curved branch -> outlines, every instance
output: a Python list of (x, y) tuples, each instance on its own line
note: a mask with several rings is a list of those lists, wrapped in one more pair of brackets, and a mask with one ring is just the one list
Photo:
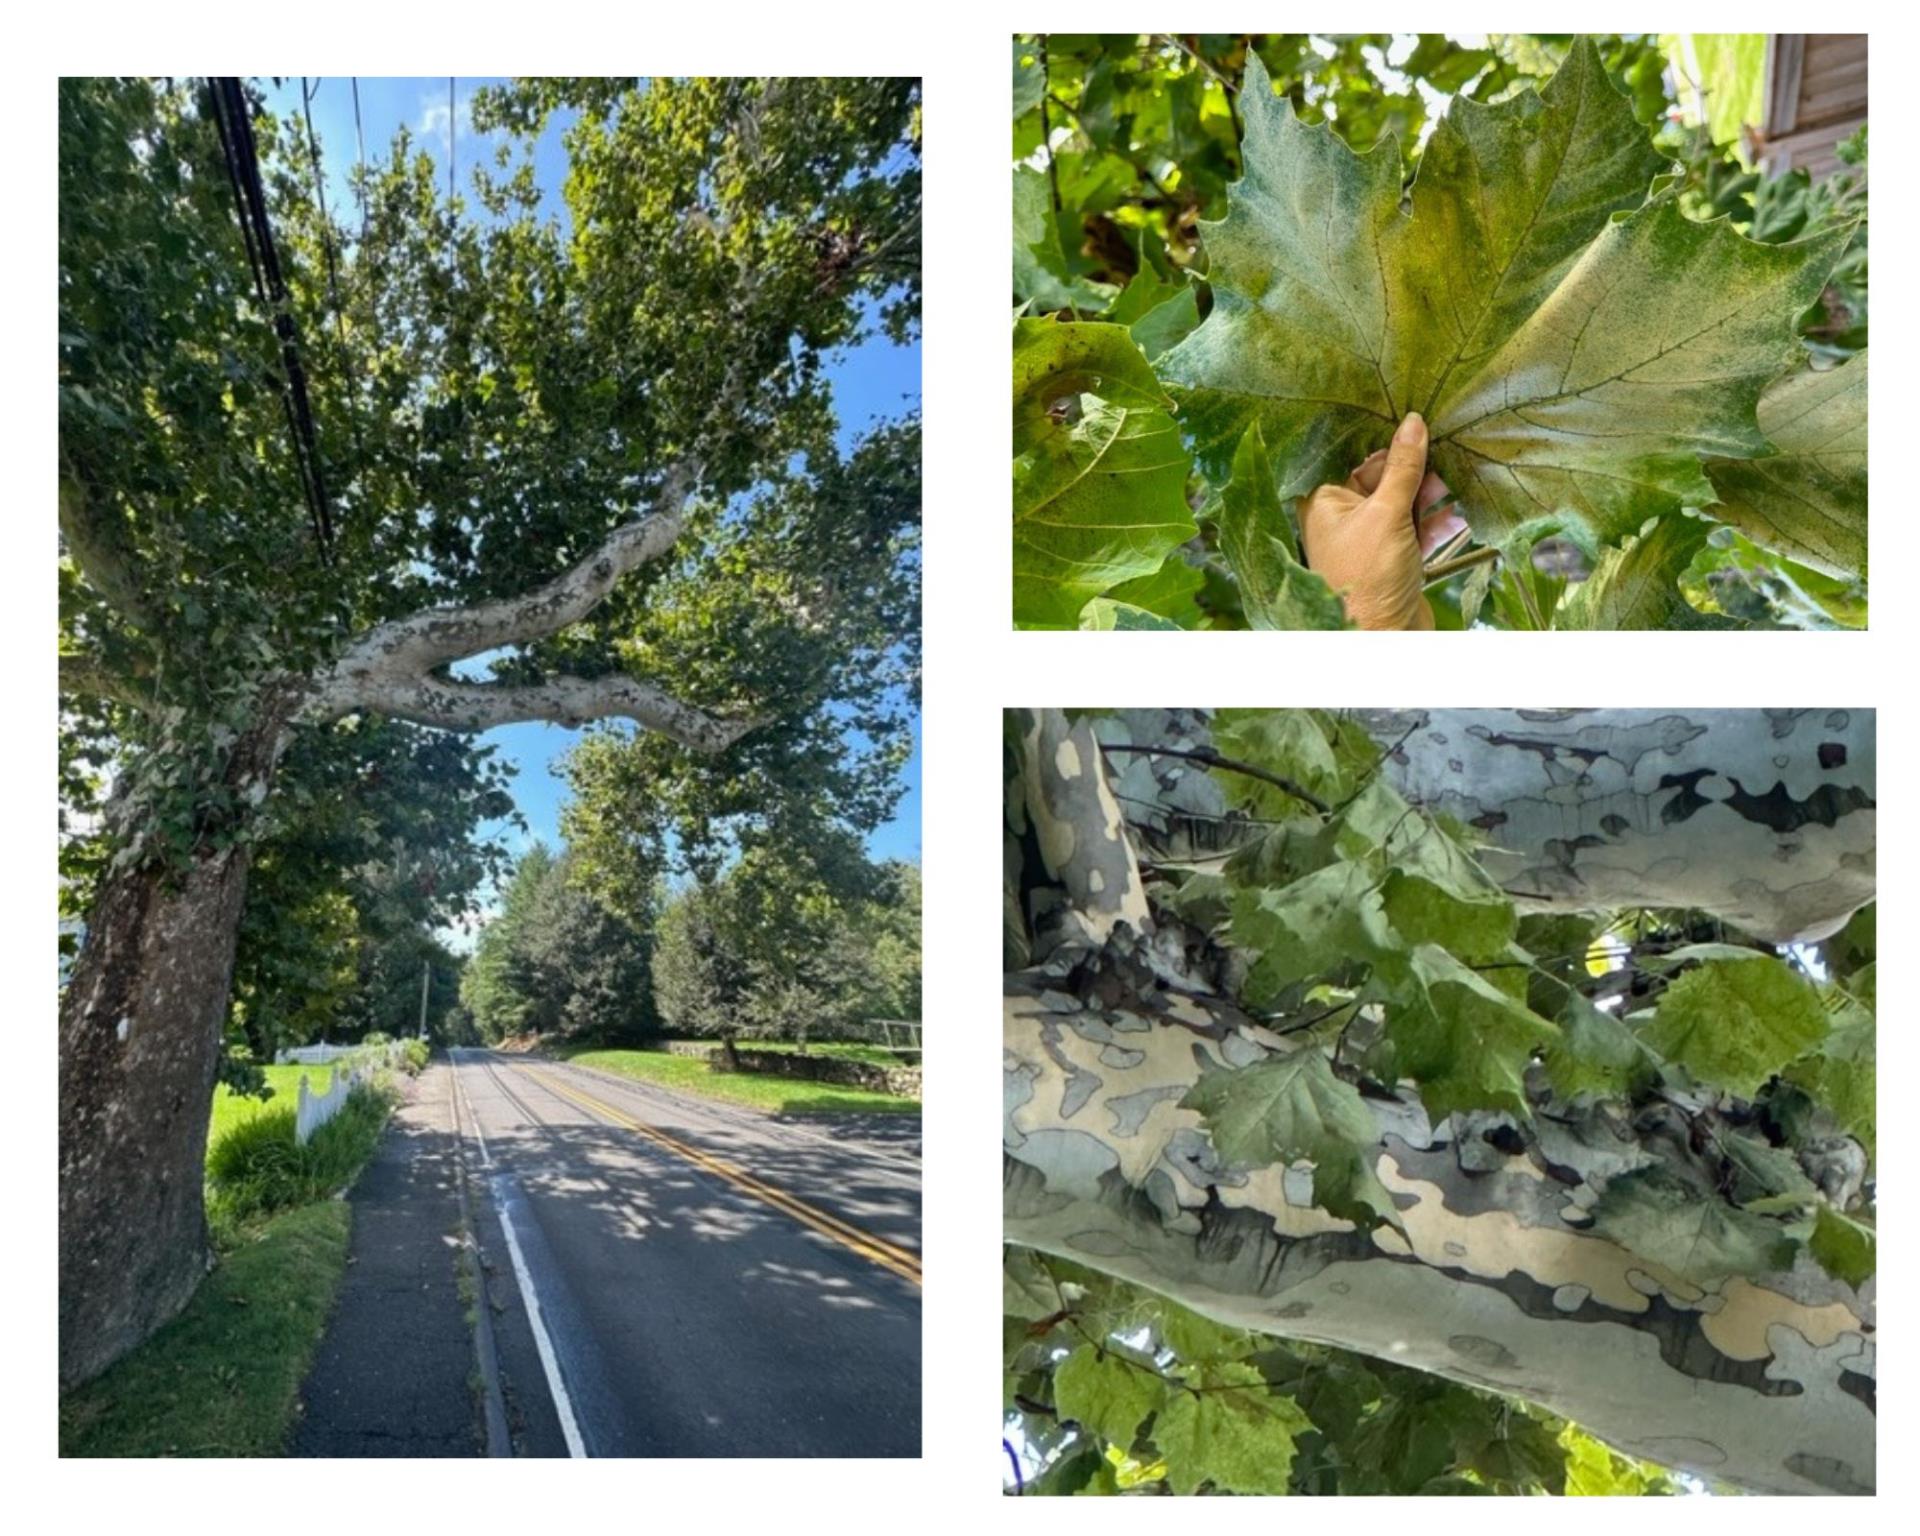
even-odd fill
[(655, 512), (617, 527), (584, 559), (543, 585), (517, 597), (434, 608), (380, 625), (351, 643), (321, 685), (349, 696), (359, 682), (399, 670), (423, 677), (437, 667), (492, 649), (539, 640), (587, 617), (626, 574), (667, 554), (679, 537), (696, 477), (690, 467), (680, 466), (670, 473)]
[[(369, 679), (351, 705), (417, 723), (451, 730), (475, 732), (506, 724), (538, 720), (575, 727), (601, 719), (624, 717), (696, 750), (713, 754), (723, 750), (764, 722), (722, 718), (675, 699), (657, 687), (619, 673), (593, 678), (559, 676), (528, 686), (467, 682), (436, 676)], [(352, 710), (342, 708), (314, 718), (332, 719)]]

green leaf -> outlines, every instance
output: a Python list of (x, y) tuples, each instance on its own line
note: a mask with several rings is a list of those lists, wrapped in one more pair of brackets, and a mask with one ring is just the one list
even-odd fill
[(1808, 1243), (1810, 1253), (1828, 1274), (1857, 1289), (1875, 1273), (1876, 1234), (1872, 1226), (1856, 1221), (1823, 1203), (1817, 1209), (1813, 1231)]
[(1739, 529), (1752, 542), (1832, 576), (1859, 576), (1867, 570), (1867, 468), (1868, 360), (1864, 351), (1840, 366), (1825, 370), (1802, 369), (1772, 384), (1758, 403), (1758, 424), (1778, 451), (1769, 457), (1710, 459), (1705, 467), (1719, 498), (1713, 515)]
[(1792, 1063), (1783, 1075), (1831, 1113), (1841, 1129), (1859, 1139), (1872, 1157), (1876, 1143), (1876, 1046), (1874, 1017), (1860, 1006), (1838, 1016), (1831, 1032), (1816, 1051)]
[(1255, 956), (1243, 990), (1245, 998), (1256, 1006), (1271, 1002), (1288, 987), (1308, 979), (1339, 973), (1356, 961), (1370, 960), (1393, 946), (1370, 872), (1358, 864), (1341, 859), (1281, 888), (1244, 889), (1236, 893), (1230, 928), (1232, 942)]
[(1126, 603), (1172, 621), (1177, 628), (1198, 628), (1204, 616), (1197, 600), (1205, 582), (1204, 573), (1185, 559), (1181, 551), (1175, 550), (1155, 573), (1117, 585), (1105, 595), (1114, 601)]
[(1166, 1460), (1168, 1485), (1177, 1493), (1189, 1495), (1208, 1483), (1217, 1491), (1251, 1495), (1288, 1493), (1296, 1437), (1313, 1428), (1310, 1420), (1292, 1399), (1268, 1392), (1257, 1369), (1247, 1365), (1231, 1364), (1211, 1368), (1201, 1376), (1199, 1391), (1177, 1391), (1155, 1421), (1153, 1439)]
[(1295, 556), (1293, 530), (1278, 497), (1271, 464), (1257, 422), (1249, 427), (1235, 452), (1231, 481), (1220, 491), (1219, 544), (1235, 577), (1249, 626), (1255, 629), (1342, 629), (1351, 627), (1344, 605), (1322, 577), (1308, 570)]
[(1080, 309), (1103, 310), (1116, 291), (1112, 285), (1094, 282), (1072, 273), (1052, 204), (1051, 193), (1044, 173), (1021, 165), (1013, 170), (1013, 222), (1014, 226), (1013, 281), (1015, 299), (1030, 300), (1040, 310)]
[(1014, 335), (1014, 621), (1022, 626), (1074, 628), (1087, 601), (1120, 583), (1157, 572), (1173, 549), (1197, 532), (1184, 495), (1190, 464), (1151, 368), (1123, 327), (1020, 319)]
[(1436, 945), (1425, 945), (1411, 955), (1410, 985), (1387, 1005), (1387, 1031), (1397, 1072), (1419, 1083), (1423, 1105), (1434, 1120), (1455, 1111), (1478, 1108), (1502, 1109), (1524, 1117), (1529, 1113), (1523, 1075), (1536, 1050), (1556, 1044), (1560, 1031)]
[(1039, 65), (1037, 49), (1034, 44), (1025, 43), (1016, 36), (1012, 42), (1012, 117), (1017, 119), (1038, 107), (1045, 92), (1045, 76)]
[(1603, 551), (1587, 580), (1569, 586), (1553, 614), (1553, 628), (1567, 630), (1737, 629), (1748, 626), (1730, 616), (1700, 613), (1686, 601), (1679, 582), (1706, 543), (1713, 525), (1680, 512), (1654, 519), (1620, 546)]
[(1544, 1062), (1553, 1090), (1567, 1099), (1586, 1094), (1599, 1098), (1626, 1098), (1636, 1085), (1655, 1074), (1658, 1067), (1639, 1038), (1616, 1016), (1598, 1008), (1577, 990), (1569, 988), (1560, 1018), (1561, 1040), (1548, 1050)]
[(1182, 627), (1172, 620), (1141, 607), (1107, 598), (1096, 598), (1089, 601), (1082, 611), (1078, 627), (1082, 630), (1095, 631), (1134, 630), (1176, 631)]
[(1206, 1072), (1189, 1091), (1180, 1105), (1200, 1114), (1222, 1159), (1247, 1167), (1287, 1165), (1303, 1159), (1313, 1162), (1314, 1203), (1363, 1227), (1398, 1219), (1395, 1205), (1374, 1172), (1372, 1160), (1378, 1137), (1377, 1124), (1355, 1087), (1334, 1076), (1329, 1059), (1319, 1047), (1311, 1045), (1234, 1070)]
[(1713, 959), (1680, 977), (1663, 993), (1653, 1021), (1641, 1033), (1646, 1045), (1666, 1060), (1682, 1065), (1699, 1083), (1752, 1097), (1770, 1079), (1828, 1035), (1828, 1016), (1818, 994), (1807, 980), (1779, 958), (1756, 954), (1737, 959)]
[(1846, 237), (1834, 234), (1793, 245), (1759, 245), (1719, 223), (1690, 221), (1671, 196), (1644, 201), (1661, 161), (1584, 38), (1546, 88), (1489, 107), (1456, 97), (1428, 144), (1404, 214), (1398, 148), (1388, 140), (1359, 156), (1329, 132), (1300, 123), (1253, 58), (1241, 94), (1245, 168), (1224, 221), (1205, 230), (1215, 308), (1201, 328), (1161, 360), (1209, 476), (1220, 478), (1245, 427), (1257, 420), (1284, 465), (1277, 476), (1283, 498), (1341, 479), (1414, 408), (1429, 420), (1433, 460), (1481, 540), (1492, 543), (1540, 511), (1572, 510), (1606, 538), (1632, 533), (1651, 515), (1713, 500), (1699, 458), (1767, 452), (1754, 412), (1762, 389), (1798, 356), (1792, 321), (1818, 294)]
[(1193, 284), (1162, 282), (1150, 268), (1143, 265), (1102, 318), (1126, 326), (1149, 360), (1154, 360), (1201, 324)]
[(1054, 1376), (1054, 1405), (1061, 1417), (1078, 1423), (1124, 1449), (1131, 1446), (1141, 1423), (1160, 1406), (1166, 1389), (1158, 1373), (1088, 1343), (1075, 1349), (1056, 1369)]
[(1713, 1195), (1701, 1193), (1663, 1168), (1649, 1168), (1614, 1177), (1595, 1208), (1593, 1230), (1691, 1283), (1704, 1284), (1731, 1276), (1756, 1277), (1783, 1269), (1791, 1263), (1794, 1245), (1778, 1222), (1742, 1210)]

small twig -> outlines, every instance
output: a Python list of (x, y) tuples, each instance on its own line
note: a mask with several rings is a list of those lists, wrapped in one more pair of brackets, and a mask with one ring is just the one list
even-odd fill
[(1430, 585), (1460, 571), (1498, 558), (1500, 552), (1496, 546), (1486, 546), (1456, 557), (1439, 559), (1426, 566), (1423, 577), (1423, 585)]
[(1101, 743), (1102, 752), (1130, 752), (1196, 761), (1212, 767), (1253, 777), (1273, 785), (1310, 806), (1323, 817), (1331, 813), (1331, 807), (1326, 802), (1287, 777), (1249, 763), (1224, 757), (1210, 748), (1187, 749), (1145, 745)]
[(1058, 215), (1064, 207), (1058, 183), (1057, 170), (1051, 138), (1051, 127), (1047, 104), (1051, 94), (1047, 34), (1037, 34), (1038, 61), (1042, 72), (1043, 87), (1039, 104), (1043, 131), (1043, 144), (1047, 159), (1047, 169), (1054, 213)]

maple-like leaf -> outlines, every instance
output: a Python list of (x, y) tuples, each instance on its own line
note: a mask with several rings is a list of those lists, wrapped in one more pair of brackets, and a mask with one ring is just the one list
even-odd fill
[(1703, 1284), (1730, 1276), (1757, 1276), (1782, 1269), (1792, 1262), (1794, 1243), (1780, 1223), (1701, 1193), (1667, 1170), (1655, 1167), (1615, 1176), (1594, 1209), (1594, 1230), (1690, 1282)]
[(1205, 1073), (1180, 1103), (1201, 1114), (1217, 1151), (1224, 1160), (1247, 1167), (1282, 1166), (1304, 1159), (1313, 1162), (1313, 1201), (1325, 1210), (1369, 1227), (1382, 1220), (1397, 1221), (1397, 1209), (1372, 1169), (1379, 1128), (1356, 1088), (1334, 1075), (1327, 1055), (1315, 1045), (1234, 1070)]
[(1432, 459), (1479, 537), (1493, 543), (1540, 514), (1571, 513), (1607, 539), (1635, 532), (1650, 515), (1714, 501), (1703, 457), (1748, 458), (1771, 451), (1755, 413), (1762, 390), (1798, 358), (1792, 321), (1819, 293), (1848, 232), (1777, 246), (1746, 240), (1726, 222), (1687, 219), (1671, 190), (1647, 197), (1662, 162), (1610, 81), (1590, 40), (1579, 41), (1548, 86), (1489, 107), (1456, 97), (1427, 146), (1404, 212), (1398, 147), (1389, 137), (1361, 156), (1325, 127), (1303, 125), (1251, 57), (1242, 94), (1244, 177), (1232, 190), (1227, 218), (1206, 228), (1214, 308), (1204, 325), (1160, 360), (1210, 479), (1223, 480), (1242, 433), (1256, 421), (1276, 456), (1283, 497), (1343, 478), (1413, 409), (1429, 420)]
[(1778, 452), (1763, 458), (1709, 460), (1706, 470), (1719, 498), (1712, 515), (1735, 526), (1752, 542), (1831, 575), (1863, 574), (1867, 565), (1867, 438), (1868, 358), (1864, 352), (1834, 369), (1796, 371), (1769, 388), (1760, 400), (1757, 421)]
[(1291, 1397), (1268, 1391), (1258, 1369), (1247, 1363), (1228, 1363), (1197, 1372), (1195, 1389), (1175, 1392), (1154, 1423), (1153, 1439), (1165, 1458), (1167, 1483), (1176, 1493), (1190, 1494), (1206, 1483), (1225, 1493), (1286, 1495), (1297, 1437), (1313, 1429), (1312, 1421)]
[(1141, 350), (1122, 326), (1020, 319), (1014, 329), (1014, 606), (1017, 625), (1072, 629), (1088, 600), (1123, 582), (1159, 572), (1168, 554), (1197, 531), (1183, 493), (1191, 465), (1164, 396)]

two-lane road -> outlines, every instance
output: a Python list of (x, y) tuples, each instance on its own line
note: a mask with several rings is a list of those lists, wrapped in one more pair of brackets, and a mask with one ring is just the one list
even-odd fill
[(490, 1261), (495, 1337), (520, 1454), (619, 1456), (916, 1456), (920, 1449), (919, 1163), (915, 1143), (790, 1122), (561, 1064), (476, 1050), (453, 1052), (463, 1153), (475, 1181), (477, 1233)]

